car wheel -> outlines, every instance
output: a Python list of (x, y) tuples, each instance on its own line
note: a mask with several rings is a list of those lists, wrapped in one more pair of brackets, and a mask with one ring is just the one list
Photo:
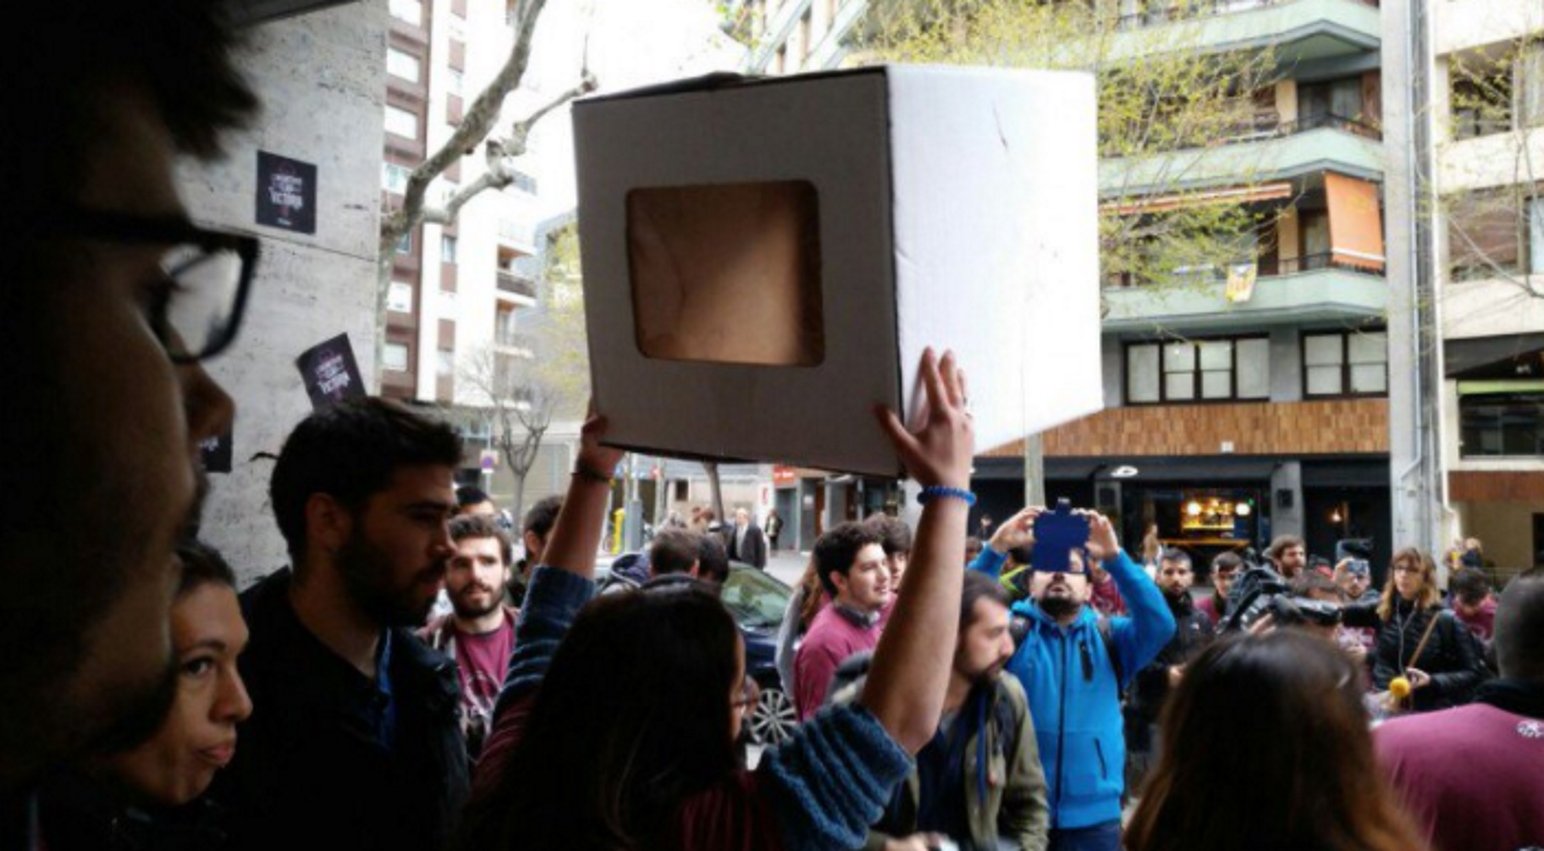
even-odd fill
[(797, 714), (792, 700), (781, 688), (769, 685), (761, 688), (759, 697), (749, 717), (750, 737), (755, 744), (766, 746), (776, 745), (786, 740), (798, 723)]

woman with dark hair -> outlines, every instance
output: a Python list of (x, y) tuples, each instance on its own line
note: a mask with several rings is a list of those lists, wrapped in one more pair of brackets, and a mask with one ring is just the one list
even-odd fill
[(1487, 674), (1476, 644), (1471, 640), (1451, 612), (1441, 606), (1434, 563), (1424, 552), (1410, 546), (1395, 552), (1380, 601), (1347, 606), (1342, 611), (1345, 626), (1376, 629), (1372, 674), (1375, 688), (1389, 691), (1396, 700), (1408, 696), (1410, 708), (1417, 713), (1464, 704)]
[(794, 660), (798, 644), (824, 606), (829, 603), (829, 599), (820, 581), (816, 562), (812, 554), (808, 561), (805, 570), (795, 585), (779, 628), (774, 654), (774, 663), (785, 689), (791, 694), (794, 681)]
[(253, 710), (235, 663), (247, 640), (247, 630), (236, 598), (234, 574), (217, 551), (199, 542), (187, 542), (176, 550), (184, 568), (171, 610), (170, 630), (176, 661), (175, 693), (161, 726), (149, 739), (121, 753), (96, 757), (52, 779), (44, 788), (40, 807), (45, 845), (52, 851), (83, 849), (206, 849), (224, 846), (218, 807), (203, 796), (217, 773), (234, 755), (237, 725)]
[(929, 349), (919, 367), (928, 398), (926, 422), (912, 434), (887, 410), (880, 418), (899, 455), (928, 498), (917, 533), (914, 568), (875, 656), (863, 695), (851, 706), (825, 708), (783, 744), (765, 751), (755, 773), (740, 768), (733, 743), (756, 691), (746, 676), (744, 644), (730, 615), (713, 596), (691, 587), (613, 595), (589, 603), (599, 531), (610, 497), (607, 476), (621, 453), (600, 445), (603, 423), (593, 418), (583, 429), (578, 466), (542, 566), (532, 578), (498, 715), (476, 775), (457, 847), (482, 851), (497, 849), (714, 849), (818, 849), (858, 847), (911, 765), (910, 757), (935, 735), (951, 665), (962, 572), (958, 557), (964, 541), (972, 441), (961, 378), (949, 353), (938, 363)]
[(1127, 851), (1412, 851), (1426, 847), (1399, 807), (1375, 759), (1354, 664), (1332, 644), (1304, 631), (1282, 629), (1258, 636), (1236, 634), (1212, 645), (1191, 663), (1161, 714), (1161, 754), (1127, 830)]

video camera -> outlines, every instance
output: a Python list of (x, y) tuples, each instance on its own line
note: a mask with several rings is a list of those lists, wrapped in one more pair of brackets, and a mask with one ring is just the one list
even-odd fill
[(1305, 625), (1327, 627), (1339, 625), (1342, 619), (1341, 608), (1332, 603), (1295, 596), (1287, 580), (1265, 563), (1246, 560), (1246, 569), (1234, 583), (1228, 601), (1229, 616), (1223, 626), (1224, 630), (1247, 630), (1267, 614), (1271, 615), (1275, 626)]

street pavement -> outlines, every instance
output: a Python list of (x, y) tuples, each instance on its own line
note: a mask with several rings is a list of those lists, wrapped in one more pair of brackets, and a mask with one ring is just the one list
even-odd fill
[(790, 586), (795, 586), (802, 575), (808, 562), (808, 555), (792, 550), (779, 550), (772, 553), (768, 559), (767, 572)]

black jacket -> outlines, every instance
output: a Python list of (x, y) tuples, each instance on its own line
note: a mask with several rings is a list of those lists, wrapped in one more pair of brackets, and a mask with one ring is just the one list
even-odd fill
[(48, 778), (39, 792), (39, 809), (44, 846), (49, 851), (215, 851), (226, 847), (223, 812), (205, 796), (181, 807), (143, 807), (130, 805), (113, 794), (108, 785), (73, 771), (61, 771)]
[[(1373, 603), (1348, 605), (1342, 611), (1343, 621), (1348, 626), (1373, 628), (1377, 630), (1373, 659), (1373, 680), (1377, 689), (1387, 689), (1391, 680), (1412, 666), (1432, 676), (1432, 685), (1412, 692), (1411, 707), (1416, 711), (1443, 709), (1469, 702), (1475, 689), (1487, 676), (1483, 661), (1478, 654), (1476, 644), (1464, 634), (1466, 630), (1449, 611), (1438, 606), (1415, 612), (1414, 604), (1397, 599), (1395, 610), (1388, 621), (1381, 621)], [(1430, 621), (1434, 617), (1439, 619), (1418, 659), (1413, 657)]]
[(1170, 689), (1168, 671), (1169, 667), (1187, 663), (1213, 638), (1214, 630), (1210, 618), (1195, 606), (1189, 591), (1176, 598), (1164, 593), (1164, 598), (1175, 620), (1176, 628), (1173, 637), (1148, 666), (1137, 673), (1132, 686), (1131, 703), (1134, 711), (1150, 723), (1156, 720)]
[(288, 600), (291, 572), (287, 568), (271, 575), (240, 596), (251, 639), (238, 664), (254, 706), (251, 718), (239, 727), (235, 760), (218, 778), (211, 796), (229, 808), (231, 846), (242, 849), (320, 848), (432, 850), (444, 847), (468, 793), (469, 766), (457, 719), (458, 683), (453, 661), (431, 649), (406, 629), (392, 629), (387, 673), (396, 707), (394, 749), (384, 748), (377, 733), (385, 702), (375, 683), (325, 646), (298, 621)]

